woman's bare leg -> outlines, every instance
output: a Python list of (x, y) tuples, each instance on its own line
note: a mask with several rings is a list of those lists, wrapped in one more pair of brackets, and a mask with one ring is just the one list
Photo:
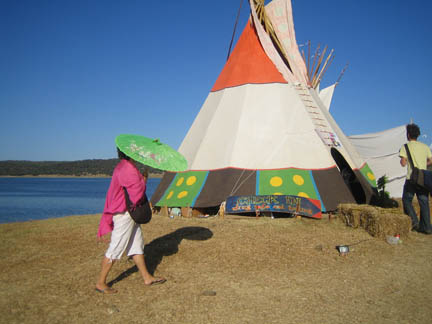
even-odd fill
[(150, 285), (158, 283), (162, 283), (166, 281), (166, 279), (162, 278), (157, 278), (152, 275), (149, 273), (145, 263), (144, 257), (145, 256), (141, 254), (137, 254), (132, 256), (132, 257), (134, 261), (144, 280), (145, 285)]
[(101, 265), (101, 271), (97, 282), (96, 285), (97, 290), (107, 293), (112, 293), (116, 292), (116, 290), (109, 287), (106, 282), (108, 274), (111, 269), (113, 264), (116, 261), (112, 260), (111, 260), (106, 257), (104, 257), (104, 258)]

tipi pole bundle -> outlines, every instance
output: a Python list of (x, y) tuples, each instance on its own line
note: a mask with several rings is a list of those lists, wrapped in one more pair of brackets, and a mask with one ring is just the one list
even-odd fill
[(322, 53), (319, 52), (320, 48), (320, 44), (319, 43), (315, 51), (313, 61), (311, 65), (311, 59), (310, 55), (311, 51), (311, 44), (308, 40), (308, 53), (307, 59), (303, 50), (302, 52), (302, 56), (307, 68), (307, 74), (309, 82), (309, 85), (315, 89), (320, 84), (321, 80), (328, 68), (331, 64), (334, 58), (333, 54), (334, 50), (332, 49), (323, 64), (322, 63), (323, 60), (328, 47), (326, 45)]
[(308, 85), (311, 86), (312, 84), (312, 82), (310, 72), (311, 67), (310, 65), (311, 61), (310, 57), (311, 45), (310, 39), (307, 43), (308, 48), (307, 53), (307, 59), (303, 48), (301, 54), (304, 62), (306, 66), (306, 70), (307, 76)]
[[(313, 78), (313, 74), (312, 71), (314, 70), (317, 58), (319, 55), (320, 44), (319, 43), (315, 51), (312, 64), (308, 70), (309, 71), (307, 71), (310, 82), (312, 82)], [(310, 58), (309, 59), (310, 61)]]
[(312, 84), (314, 84), (319, 70), (320, 69), (323, 58), (327, 49), (327, 44), (324, 48), (323, 53), (322, 51), (319, 55), (318, 62), (316, 66), (312, 75)]
[(320, 72), (316, 78), (315, 77), (312, 84), (313, 88), (316, 88), (320, 82), (327, 69), (330, 65), (332, 61), (334, 58), (333, 52), (334, 50), (332, 49), (327, 58)]

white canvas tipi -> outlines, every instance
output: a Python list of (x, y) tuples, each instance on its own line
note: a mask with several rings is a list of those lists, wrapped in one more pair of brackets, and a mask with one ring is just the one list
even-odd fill
[(250, 0), (251, 16), (235, 47), (178, 150), (188, 159), (188, 170), (180, 173), (166, 173), (152, 198), (152, 202), (155, 206), (206, 208), (217, 207), (230, 196), (247, 195), (294, 195), (319, 200), (323, 211), (335, 210), (338, 204), (344, 202), (368, 203), (373, 195), (373, 189), (376, 185), (373, 173), (338, 126), (309, 80), (305, 63), (298, 49), (295, 37), (291, 4), (289, 0), (274, 0), (263, 8), (262, 1)]

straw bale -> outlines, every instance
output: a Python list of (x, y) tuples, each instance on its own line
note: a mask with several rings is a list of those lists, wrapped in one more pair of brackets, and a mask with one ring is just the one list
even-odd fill
[(364, 228), (371, 236), (379, 238), (384, 238), (388, 235), (392, 236), (398, 234), (402, 237), (409, 234), (411, 226), (411, 221), (409, 217), (396, 208), (388, 209), (367, 205), (345, 204), (339, 204), (338, 209), (340, 218), (345, 224), (354, 228)]

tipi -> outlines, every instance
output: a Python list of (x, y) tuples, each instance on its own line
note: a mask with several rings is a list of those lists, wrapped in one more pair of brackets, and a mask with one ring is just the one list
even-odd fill
[(188, 170), (180, 173), (165, 173), (151, 200), (154, 206), (205, 208), (217, 207), (230, 196), (249, 195), (294, 195), (319, 200), (323, 211), (335, 210), (340, 202), (368, 203), (373, 195), (376, 185), (373, 173), (338, 126), (321, 100), (310, 78), (304, 59), (300, 53), (295, 38), (291, 2), (287, 0), (275, 0), (264, 6), (264, 0), (250, 0), (251, 16), (236, 45), (181, 145), (179, 150), (188, 160)]

